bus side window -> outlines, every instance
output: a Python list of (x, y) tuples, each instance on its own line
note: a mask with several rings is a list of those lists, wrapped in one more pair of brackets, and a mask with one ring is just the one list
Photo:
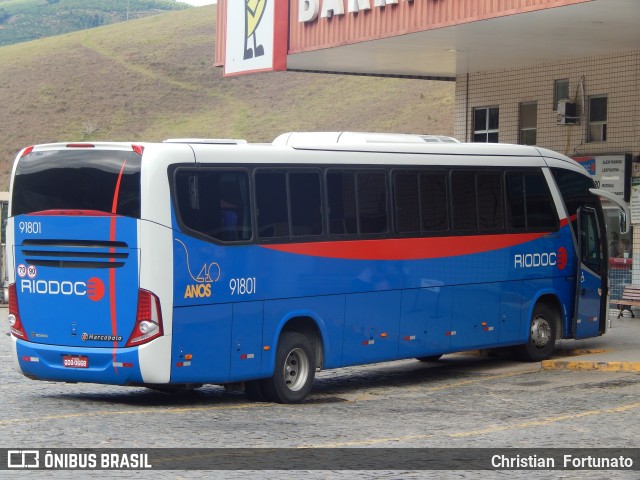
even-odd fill
[(248, 178), (246, 172), (203, 169), (196, 172), (189, 170), (178, 170), (175, 177), (177, 208), (181, 222), (189, 229), (217, 240), (228, 242), (233, 241), (246, 241), (252, 237), (251, 226)]
[(435, 172), (431, 173), (425, 173), (420, 175), (421, 224), (423, 232), (440, 232), (447, 231), (449, 227), (448, 193), (447, 190), (447, 175), (443, 172)]
[(322, 221), (322, 202), (320, 184), (320, 174), (318, 171), (306, 172), (301, 171), (289, 173), (289, 202), (291, 213), (292, 234), (294, 237), (307, 236), (316, 236), (323, 234)]
[(453, 212), (453, 228), (458, 231), (465, 232), (469, 232), (477, 230), (477, 204), (475, 180), (475, 173), (466, 171), (453, 171), (451, 177), (451, 189)]
[(524, 230), (526, 226), (525, 217), (524, 188), (524, 181), (522, 173), (509, 172), (506, 176), (507, 222), (508, 228), (512, 230)]
[(595, 210), (591, 209), (587, 209), (581, 212), (581, 259), (582, 263), (600, 276), (602, 273), (602, 266), (600, 250), (600, 240), (598, 232), (598, 225), (596, 217)]
[(355, 176), (354, 172), (329, 172), (327, 175), (327, 191), (329, 210), (329, 230), (331, 235), (342, 235), (357, 234), (356, 201)]
[(445, 173), (440, 171), (432, 172), (425, 172), (415, 171), (413, 172), (396, 172), (393, 177), (396, 232), (404, 234), (428, 234), (434, 232), (442, 232), (449, 229), (449, 221), (447, 195), (447, 178)]
[(556, 210), (546, 181), (543, 175), (539, 173), (526, 173), (525, 179), (527, 229), (555, 229), (557, 226)]
[(504, 205), (502, 189), (502, 177), (500, 173), (477, 173), (477, 180), (478, 210), (480, 230), (493, 231), (501, 230), (504, 228), (503, 205)]
[(289, 216), (287, 201), (287, 180), (285, 171), (258, 171), (255, 175), (256, 200), (257, 208), (258, 235), (260, 239), (286, 238), (290, 237)]
[(387, 232), (388, 226), (386, 180), (386, 174), (377, 172), (362, 172), (357, 174), (358, 204), (358, 225), (360, 234), (378, 234)]
[(410, 234), (415, 234), (420, 233), (420, 212), (419, 193), (418, 172), (396, 172), (393, 176), (393, 185), (395, 212), (395, 227), (397, 233)]

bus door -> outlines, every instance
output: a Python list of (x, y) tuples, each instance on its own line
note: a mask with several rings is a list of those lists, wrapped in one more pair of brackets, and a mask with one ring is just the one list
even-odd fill
[(605, 294), (606, 276), (604, 268), (602, 242), (604, 233), (601, 229), (596, 210), (591, 207), (580, 207), (578, 211), (578, 248), (580, 261), (577, 278), (576, 301), (576, 307), (573, 322), (574, 338), (587, 338), (597, 336), (600, 332), (600, 320), (606, 315)]

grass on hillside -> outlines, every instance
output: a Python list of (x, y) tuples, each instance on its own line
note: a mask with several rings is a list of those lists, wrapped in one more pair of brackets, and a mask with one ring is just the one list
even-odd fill
[(188, 5), (171, 0), (0, 0), (0, 45), (7, 45), (100, 26), (147, 16), (166, 11), (189, 8)]
[(270, 142), (280, 133), (298, 130), (337, 130), (411, 132), (452, 135), (453, 129), (454, 84), (449, 82), (283, 72), (223, 78), (221, 70), (213, 67), (216, 17), (216, 6), (208, 6), (163, 14), (142, 19), (0, 48), (0, 100), (3, 106), (0, 127), (0, 189), (6, 189), (12, 161), (21, 147), (37, 143), (86, 140), (129, 141), (156, 141), (178, 137), (244, 138), (249, 141)]

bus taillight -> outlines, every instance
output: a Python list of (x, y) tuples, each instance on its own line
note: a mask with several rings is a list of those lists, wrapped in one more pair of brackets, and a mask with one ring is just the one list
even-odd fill
[(17, 298), (16, 291), (16, 284), (12, 284), (8, 286), (9, 298), (9, 310), (8, 319), (11, 333), (18, 338), (28, 341), (28, 337), (21, 322), (20, 317)]
[(132, 145), (132, 149), (133, 151), (141, 156), (143, 155), (144, 150), (144, 146), (138, 145)]
[(22, 152), (20, 156), (21, 158), (27, 155), (33, 151), (34, 147), (35, 146), (30, 146), (26, 148), (22, 151)]
[(146, 343), (163, 334), (161, 309), (159, 300), (157, 296), (147, 290), (139, 289), (137, 312), (136, 321), (133, 331), (126, 345), (128, 347), (140, 345)]

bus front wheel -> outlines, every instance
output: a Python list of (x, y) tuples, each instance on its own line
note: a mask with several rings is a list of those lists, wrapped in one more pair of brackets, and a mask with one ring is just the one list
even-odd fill
[(311, 390), (315, 375), (315, 367), (316, 363), (314, 349), (312, 343), (307, 336), (297, 332), (284, 332), (280, 337), (276, 353), (274, 376), (262, 381), (262, 389), (267, 399), (279, 403), (302, 403)]
[(517, 354), (520, 359), (525, 361), (536, 362), (541, 361), (549, 357), (554, 349), (557, 333), (557, 315), (553, 308), (544, 303), (538, 303), (534, 308), (531, 318), (529, 333), (529, 337), (527, 343), (517, 347)]

